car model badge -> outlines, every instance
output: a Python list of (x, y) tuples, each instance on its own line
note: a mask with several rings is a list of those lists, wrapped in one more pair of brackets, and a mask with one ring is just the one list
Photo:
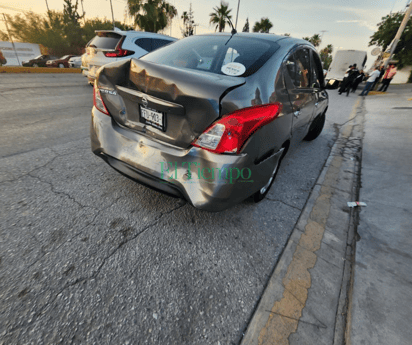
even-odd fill
[(148, 101), (146, 96), (145, 95), (142, 99), (142, 103), (144, 107), (147, 107), (148, 105)]

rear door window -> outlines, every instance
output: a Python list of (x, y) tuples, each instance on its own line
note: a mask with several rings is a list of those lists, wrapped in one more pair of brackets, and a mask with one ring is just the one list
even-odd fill
[(168, 44), (172, 42), (172, 41), (161, 39), (152, 39), (152, 50), (155, 50)]
[(116, 33), (110, 32), (98, 32), (96, 36), (91, 40), (88, 46), (91, 47), (99, 49), (114, 50), (119, 42), (122, 36)]
[(295, 79), (298, 84), (299, 89), (300, 88), (306, 88), (310, 87), (311, 70), (310, 59), (310, 53), (309, 49), (303, 48), (305, 49), (300, 49), (293, 55), (295, 55), (296, 69), (297, 74), (295, 75)]
[(136, 45), (148, 52), (151, 52), (152, 50), (152, 39), (150, 38), (139, 38), (141, 39), (137, 39), (135, 42)]
[(319, 57), (316, 52), (312, 51), (312, 63), (311, 61), (312, 69), (312, 76), (311, 85), (315, 88), (322, 88), (322, 85), (324, 85), (324, 80), (322, 64)]
[(291, 54), (285, 62), (287, 73), (288, 78), (285, 78), (288, 88), (306, 88), (310, 87), (311, 77), (312, 72), (311, 69), (311, 61), (310, 52), (307, 48), (297, 50), (294, 54)]

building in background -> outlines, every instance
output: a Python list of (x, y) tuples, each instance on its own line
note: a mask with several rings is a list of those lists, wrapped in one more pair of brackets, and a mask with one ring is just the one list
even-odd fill
[[(26, 43), (22, 43), (16, 42), (14, 44), (16, 51), (14, 51), (12, 43), (8, 42), (0, 41), (0, 50), (3, 54), (7, 61), (6, 66), (17, 66), (21, 65), (21, 62), (32, 59), (42, 54), (39, 44)], [(17, 58), (16, 56), (17, 52)]]

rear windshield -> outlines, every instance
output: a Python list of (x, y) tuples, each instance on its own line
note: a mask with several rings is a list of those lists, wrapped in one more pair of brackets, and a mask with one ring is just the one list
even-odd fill
[(115, 49), (122, 36), (116, 33), (110, 32), (98, 32), (96, 36), (92, 39), (88, 45), (90, 47), (101, 49)]
[(218, 74), (223, 74), (222, 67), (232, 62), (242, 64), (245, 68), (245, 72), (239, 76), (245, 77), (254, 73), (272, 56), (279, 46), (274, 42), (262, 39), (236, 36), (217, 35), (215, 36), (193, 36), (183, 39), (163, 48), (148, 54), (140, 59), (174, 67), (198, 70)]

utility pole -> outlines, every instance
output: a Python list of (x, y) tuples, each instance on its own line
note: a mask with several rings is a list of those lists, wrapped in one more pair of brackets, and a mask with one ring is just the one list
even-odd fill
[(82, 12), (83, 19), (84, 21), (84, 25), (86, 23), (85, 14), (83, 3), (83, 0), (81, 0)]
[(405, 13), (403, 20), (393, 41), (391, 46), (389, 58), (385, 61), (384, 68), (386, 69), (393, 55), (398, 43), (405, 28), (410, 18), (412, 10), (412, 4), (410, 3), (409, 2), (408, 8)]
[(110, 0), (111, 9), (112, 17), (113, 27), (113, 31), (115, 28), (115, 23), (113, 11), (112, 0)]
[(7, 19), (4, 13), (3, 14), (3, 15), (6, 27), (10, 40), (11, 41), (14, 52), (19, 66), (21, 65), (19, 60), (15, 46), (11, 35), (8, 27)]
[(49, 1), (45, 0), (47, 9), (47, 12), (51, 11), (49, 9), (48, 2)]
[(238, 16), (240, 4), (240, 0), (238, 0), (238, 5), (236, 17), (235, 29), (237, 29)]

